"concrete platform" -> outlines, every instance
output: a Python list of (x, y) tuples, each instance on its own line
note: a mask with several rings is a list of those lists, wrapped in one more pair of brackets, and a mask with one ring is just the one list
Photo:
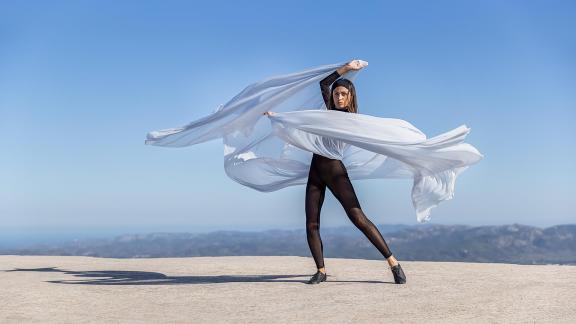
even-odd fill
[(396, 285), (385, 261), (325, 258), (328, 281), (315, 286), (303, 283), (316, 271), (311, 258), (286, 256), (197, 257), (189, 258), (135, 259), (111, 259), (87, 257), (47, 256), (0, 256), (0, 323), (261, 323), (383, 323), (390, 322), (415, 323), (499, 323), (504, 322), (527, 323), (576, 323), (576, 267), (555, 265), (514, 265), (510, 264), (400, 261), (407, 275), (407, 285)]

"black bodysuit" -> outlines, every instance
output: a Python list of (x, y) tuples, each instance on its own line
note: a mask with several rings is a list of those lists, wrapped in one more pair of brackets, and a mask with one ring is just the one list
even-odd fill
[[(307, 241), (317, 267), (324, 268), (323, 247), (319, 232), (320, 222), (320, 213), (327, 187), (343, 206), (349, 218), (357, 228), (361, 230), (370, 241), (382, 254), (386, 259), (392, 255), (384, 239), (378, 229), (363, 213), (346, 169), (341, 160), (327, 158), (321, 155), (313, 154), (306, 189), (305, 208)], [(330, 85), (341, 76), (335, 71), (320, 82), (321, 91), (327, 108), (331, 94)], [(335, 109), (339, 111), (347, 112), (347, 108)]]

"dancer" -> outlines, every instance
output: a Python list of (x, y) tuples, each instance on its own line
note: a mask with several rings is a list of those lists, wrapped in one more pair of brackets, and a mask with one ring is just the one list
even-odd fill
[[(307, 282), (316, 284), (327, 280), (323, 257), (323, 248), (319, 233), (320, 213), (327, 187), (344, 207), (347, 215), (386, 259), (394, 276), (395, 283), (406, 283), (406, 278), (400, 265), (392, 254), (380, 232), (363, 212), (350, 180), (369, 179), (404, 178), (413, 179), (411, 195), (417, 221), (421, 223), (429, 222), (432, 208), (454, 197), (456, 179), (465, 170), (482, 159), (483, 155), (474, 147), (464, 141), (471, 129), (464, 125), (430, 138), (410, 123), (401, 119), (378, 117), (359, 113), (353, 81), (358, 71), (369, 63), (359, 60), (316, 67), (294, 73), (267, 78), (251, 84), (211, 114), (180, 127), (149, 132), (145, 144), (168, 147), (183, 147), (221, 138), (224, 145), (224, 170), (231, 179), (243, 185), (262, 192), (269, 192), (296, 185), (306, 185), (305, 211), (307, 240), (318, 271)], [(262, 114), (267, 115), (270, 123), (262, 120)], [(318, 93), (318, 82), (321, 86), (321, 97)]]
[[(377, 228), (363, 212), (360, 205), (345, 167), (341, 160), (328, 158), (314, 153), (309, 171), (305, 199), (306, 227), (307, 241), (318, 271), (309, 279), (308, 284), (317, 284), (326, 280), (327, 276), (323, 256), (323, 246), (320, 234), (320, 212), (325, 197), (326, 187), (330, 190), (344, 208), (347, 215), (352, 222), (370, 241), (386, 259), (392, 271), (396, 284), (403, 284), (407, 281), (402, 268), (390, 250), (385, 240)], [(346, 79), (337, 79), (350, 70), (358, 70), (363, 67), (359, 60), (352, 60), (320, 81), (321, 92), (327, 109), (331, 109), (347, 113), (358, 113), (355, 87), (352, 82)], [(267, 112), (263, 114), (275, 114), (272, 112)]]

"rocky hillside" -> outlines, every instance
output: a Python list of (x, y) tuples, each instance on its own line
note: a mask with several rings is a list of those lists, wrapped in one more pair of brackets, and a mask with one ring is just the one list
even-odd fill
[[(379, 227), (394, 253), (399, 260), (435, 261), (496, 262), (524, 264), (576, 264), (576, 224), (563, 225), (541, 228), (517, 224), (497, 226), (477, 226), (424, 224), (411, 226), (403, 225), (388, 225)], [(104, 239), (79, 240), (53, 245), (37, 245), (22, 249), (0, 249), (0, 254), (35, 255), (59, 255), (125, 258), (164, 257), (265, 255), (288, 256), (310, 256), (304, 229), (291, 231), (287, 230), (273, 230), (253, 232), (219, 231), (207, 233), (164, 233), (130, 234)], [(321, 232), (324, 248), (325, 257), (369, 259), (381, 259), (382, 257), (361, 232), (351, 225), (339, 228), (322, 228)]]

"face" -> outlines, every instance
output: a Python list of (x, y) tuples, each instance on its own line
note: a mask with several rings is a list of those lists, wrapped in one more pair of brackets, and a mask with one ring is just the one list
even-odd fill
[(332, 94), (334, 103), (337, 108), (341, 108), (345, 107), (349, 104), (350, 98), (350, 94), (348, 89), (342, 86), (339, 86), (334, 89)]

